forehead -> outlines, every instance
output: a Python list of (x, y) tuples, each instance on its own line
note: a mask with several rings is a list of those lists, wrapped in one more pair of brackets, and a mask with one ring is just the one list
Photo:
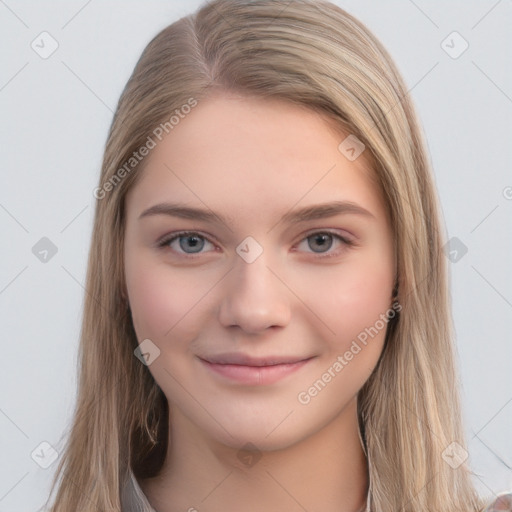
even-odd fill
[(259, 216), (273, 208), (314, 203), (319, 201), (340, 200), (356, 201), (378, 209), (383, 205), (366, 150), (355, 160), (351, 160), (338, 148), (349, 134), (341, 131), (330, 118), (314, 110), (277, 99), (265, 99), (223, 94), (203, 100), (159, 141), (144, 160), (141, 178), (128, 195), (128, 204), (136, 205), (137, 209), (147, 208), (153, 202), (177, 200), (210, 206), (217, 211), (225, 211), (227, 217), (235, 221), (239, 213), (246, 212)]

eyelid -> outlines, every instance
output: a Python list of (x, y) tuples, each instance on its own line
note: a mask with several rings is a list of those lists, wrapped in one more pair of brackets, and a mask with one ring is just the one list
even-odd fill
[(337, 236), (341, 238), (347, 243), (355, 243), (356, 237), (350, 233), (345, 230), (342, 230), (338, 228), (316, 228), (309, 230), (299, 236), (303, 237), (299, 240), (301, 241), (306, 238), (315, 234), (330, 234), (334, 236)]
[[(313, 255), (317, 259), (325, 259), (339, 257), (344, 252), (352, 247), (357, 245), (354, 235), (349, 235), (341, 234), (339, 229), (321, 228), (317, 228), (302, 234), (300, 239), (294, 246), (294, 247), (313, 235), (320, 234), (325, 234), (330, 235), (341, 243), (342, 247), (332, 251), (329, 250), (324, 253), (316, 253), (312, 251), (307, 251), (308, 255)], [(295, 248), (293, 252), (297, 252)]]

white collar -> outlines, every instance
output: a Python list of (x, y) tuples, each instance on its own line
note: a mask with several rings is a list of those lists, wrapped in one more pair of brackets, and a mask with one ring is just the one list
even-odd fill
[(157, 512), (151, 506), (145, 495), (141, 489), (135, 476), (131, 468), (129, 471), (129, 475), (123, 487), (121, 498), (121, 510), (124, 512)]
[[(121, 498), (121, 510), (124, 512), (156, 512), (156, 510), (151, 507), (147, 498), (140, 487), (136, 478), (133, 472), (129, 469), (129, 476), (124, 485)], [(368, 493), (365, 512), (370, 512), (370, 507), (371, 497)]]

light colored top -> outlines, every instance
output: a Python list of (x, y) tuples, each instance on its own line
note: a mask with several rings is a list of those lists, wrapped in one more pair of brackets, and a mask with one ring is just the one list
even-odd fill
[[(122, 512), (158, 512), (152, 508), (140, 487), (132, 471), (129, 472), (129, 477), (125, 483), (121, 496), (121, 508)], [(370, 512), (370, 499), (368, 499), (365, 512)]]
[(132, 471), (130, 469), (129, 477), (125, 483), (121, 495), (121, 508), (122, 512), (157, 512), (151, 506), (148, 501), (147, 498), (141, 489)]
[[(130, 471), (129, 476), (123, 488), (121, 499), (121, 508), (122, 512), (158, 512), (152, 508), (140, 487), (132, 471)], [(506, 493), (498, 494), (496, 501), (495, 499), (485, 508), (483, 512), (512, 511), (512, 493)], [(365, 512), (370, 512), (371, 495), (368, 499)]]
[(502, 511), (500, 512), (512, 511), (512, 493), (503, 492), (498, 495), (496, 500), (495, 500), (486, 507), (483, 512), (497, 512)]

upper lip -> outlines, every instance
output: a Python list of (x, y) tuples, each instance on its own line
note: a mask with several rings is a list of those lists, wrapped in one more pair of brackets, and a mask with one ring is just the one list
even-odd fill
[(312, 357), (290, 356), (277, 356), (255, 357), (239, 353), (223, 353), (223, 354), (200, 357), (203, 360), (215, 364), (228, 364), (259, 367), (283, 364), (292, 364), (309, 359)]

